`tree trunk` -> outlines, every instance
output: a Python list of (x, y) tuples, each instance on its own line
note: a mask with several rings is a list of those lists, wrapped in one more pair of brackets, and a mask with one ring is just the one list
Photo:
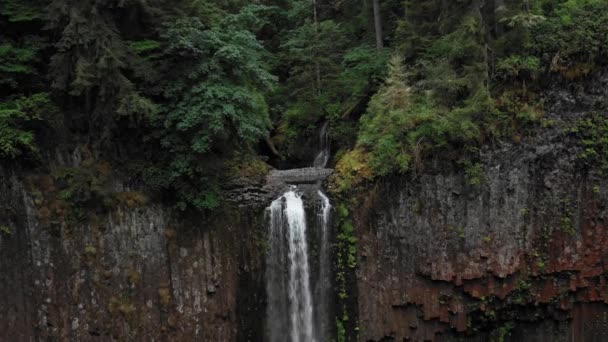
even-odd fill
[[(318, 59), (316, 59), (315, 64), (315, 74), (316, 78), (317, 94), (320, 98), (321, 94), (321, 76), (320, 65)], [(319, 40), (318, 39), (319, 32), (318, 27), (318, 20), (317, 5), (316, 0), (312, 0), (313, 10), (313, 17), (315, 25), (315, 39)]]
[(494, 19), (495, 17), (494, 23), (496, 35), (499, 36), (503, 34), (503, 24), (501, 23), (501, 19), (503, 19), (504, 15), (505, 7), (504, 0), (495, 0), (494, 3)]
[(265, 139), (264, 139), (271, 152), (276, 156), (282, 158), (281, 154), (279, 152), (272, 141), (269, 136), (266, 136)]
[(376, 45), (377, 49), (382, 49), (383, 47), (382, 21), (380, 11), (379, 0), (372, 0), (373, 5), (374, 19), (375, 32), (376, 40)]

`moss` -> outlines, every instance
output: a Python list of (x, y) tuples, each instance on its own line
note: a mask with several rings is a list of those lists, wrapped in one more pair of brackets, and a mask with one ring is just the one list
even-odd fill
[(14, 233), (13, 229), (8, 226), (2, 225), (0, 225), (0, 234), (7, 236), (10, 236)]
[(579, 120), (574, 128), (570, 129), (569, 132), (579, 139), (583, 150), (578, 155), (580, 161), (587, 167), (597, 169), (600, 174), (605, 174), (608, 170), (608, 137), (608, 119), (604, 115), (600, 115), (595, 113), (589, 117)]
[(28, 177), (28, 184), (33, 203), (36, 205), (37, 215), (41, 223), (55, 233), (67, 232), (87, 221), (97, 231), (103, 231), (105, 228), (98, 216), (120, 206), (131, 208), (144, 206), (149, 202), (148, 198), (144, 193), (136, 191), (115, 192), (112, 184), (114, 176), (113, 168), (109, 162), (95, 160), (87, 158), (78, 167), (64, 167), (54, 170), (51, 175), (35, 175)]
[(532, 287), (532, 284), (527, 276), (524, 275), (519, 278), (516, 287), (513, 292), (509, 295), (512, 302), (518, 305), (523, 305), (527, 303), (530, 296), (530, 291)]
[(133, 268), (129, 268), (127, 271), (128, 282), (134, 286), (136, 286), (140, 284), (142, 277), (141, 273), (135, 269)]
[(412, 212), (418, 215), (420, 215), (422, 211), (423, 207), (423, 205), (421, 201), (417, 199), (412, 209)]
[(167, 285), (163, 285), (159, 287), (158, 292), (159, 298), (162, 305), (166, 306), (170, 304), (172, 298), (170, 289)]
[(76, 206), (101, 205), (107, 207), (111, 207), (114, 202), (115, 198), (111, 188), (111, 182), (112, 170), (111, 165), (107, 162), (87, 159), (78, 167), (66, 167), (60, 168), (53, 172), (53, 177), (58, 187), (58, 198)]
[(352, 268), (356, 268), (357, 264), (356, 254), (357, 252), (356, 245), (357, 239), (354, 235), (354, 228), (352, 222), (349, 220), (345, 220), (341, 226), (341, 231), (337, 238), (339, 242), (340, 247), (346, 250), (346, 259), (348, 267)]
[(507, 338), (511, 336), (511, 333), (514, 327), (513, 323), (511, 322), (506, 322), (501, 326), (492, 334), (493, 336), (492, 341), (495, 342), (504, 342)]
[(85, 248), (85, 253), (87, 256), (91, 256), (93, 257), (97, 255), (97, 249), (95, 246), (91, 245), (86, 245)]
[[(535, 261), (539, 272), (543, 272), (545, 270), (546, 266), (547, 258), (538, 250), (534, 250), (532, 253), (533, 260), (531, 261)], [(541, 247), (545, 247), (544, 245)]]
[(115, 197), (118, 202), (119, 203), (129, 208), (140, 207), (146, 205), (148, 202), (148, 197), (141, 192), (137, 191), (130, 191), (128, 192), (120, 192), (115, 194)]
[(480, 185), (485, 179), (485, 171), (483, 165), (480, 163), (474, 163), (468, 162), (465, 166), (465, 175), (469, 184), (475, 186)]
[(570, 217), (569, 216), (565, 216), (561, 218), (561, 227), (562, 231), (563, 231), (570, 235), (574, 235), (576, 232), (572, 223), (572, 221)]
[(358, 334), (356, 331), (351, 332), (347, 331), (347, 327), (354, 329), (351, 324), (346, 324), (349, 320), (349, 300), (350, 296), (349, 289), (349, 284), (355, 276), (355, 270), (357, 266), (357, 240), (353, 223), (347, 204), (344, 201), (336, 205), (338, 216), (338, 220), (334, 223), (338, 226), (339, 232), (335, 249), (336, 257), (336, 271), (335, 275), (338, 301), (337, 320), (336, 320), (338, 336), (338, 341), (343, 341), (349, 336)]
[(229, 177), (244, 179), (247, 179), (251, 181), (260, 183), (265, 181), (266, 176), (270, 169), (269, 165), (261, 159), (248, 154), (238, 154), (228, 162), (228, 173)]
[(448, 226), (448, 229), (451, 230), (455, 231), (458, 237), (462, 239), (465, 238), (465, 231), (464, 227), (460, 226), (455, 227), (453, 226)]
[(374, 179), (374, 173), (369, 164), (369, 156), (367, 152), (360, 148), (355, 148), (355, 149), (345, 153), (336, 166), (336, 172), (331, 176), (329, 189), (333, 192), (339, 194), (348, 192), (360, 186), (365, 182)]
[(344, 326), (344, 324), (342, 320), (338, 318), (336, 318), (336, 327), (337, 341), (340, 342), (345, 342), (346, 340), (346, 330)]
[(125, 317), (132, 319), (136, 311), (136, 308), (133, 302), (129, 298), (125, 297), (117, 297), (115, 296), (110, 299), (108, 306), (108, 311), (112, 314), (120, 314)]
[(546, 267), (546, 264), (544, 260), (540, 259), (538, 259), (537, 262), (537, 267), (538, 267), (540, 271), (544, 271)]

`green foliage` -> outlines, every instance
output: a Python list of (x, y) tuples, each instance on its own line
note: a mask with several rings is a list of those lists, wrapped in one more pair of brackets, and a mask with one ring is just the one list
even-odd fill
[[(330, 20), (326, 20), (317, 24), (309, 22), (297, 28), (290, 33), (286, 41), (282, 46), (285, 54), (285, 62), (292, 64), (289, 82), (291, 86), (298, 91), (305, 92), (304, 97), (312, 98), (323, 93), (328, 85), (338, 77), (341, 58), (339, 51), (346, 46), (346, 35), (342, 26)], [(318, 84), (317, 75), (317, 70), (323, 76)]]
[(165, 126), (174, 127), (180, 136), (191, 136), (190, 147), (196, 152), (205, 152), (209, 150), (213, 141), (224, 135), (229, 138), (234, 134), (246, 143), (251, 143), (267, 132), (269, 126), (268, 109), (262, 94), (273, 86), (274, 79), (267, 71), (263, 62), (264, 50), (253, 34), (246, 30), (228, 31), (222, 28), (205, 30), (203, 25), (197, 18), (179, 20), (168, 30), (164, 37), (168, 44), (167, 53), (185, 56), (196, 62), (176, 76), (186, 78), (187, 82), (177, 82), (167, 90), (166, 96), (178, 99), (168, 110)]
[(265, 182), (266, 177), (270, 169), (268, 165), (260, 159), (247, 154), (241, 154), (243, 155), (238, 155), (227, 163), (228, 169), (228, 176), (243, 179), (261, 184)]
[(608, 170), (608, 119), (603, 115), (595, 114), (588, 118), (579, 120), (576, 126), (570, 130), (570, 133), (580, 139), (583, 149), (579, 156), (580, 160), (588, 167), (597, 169), (600, 174), (605, 174)]
[(473, 163), (469, 161), (464, 162), (465, 170), (465, 175), (467, 180), (470, 185), (476, 186), (481, 184), (485, 179), (485, 171), (483, 165), (480, 163)]
[(13, 229), (8, 226), (2, 225), (0, 225), (0, 234), (5, 236), (9, 236), (13, 235), (14, 232)]
[(199, 208), (213, 208), (219, 204), (219, 185), (205, 169), (209, 167), (199, 156), (224, 150), (228, 147), (250, 146), (266, 135), (270, 126), (268, 108), (264, 94), (272, 89), (275, 79), (268, 71), (264, 62), (265, 50), (253, 33), (243, 27), (254, 25), (247, 14), (250, 7), (246, 7), (240, 15), (230, 16), (216, 27), (208, 29), (196, 18), (183, 18), (171, 25), (162, 37), (168, 48), (165, 53), (173, 58), (180, 67), (174, 71), (164, 95), (170, 102), (156, 120), (165, 133), (161, 144), (174, 155), (169, 172), (170, 182), (180, 190), (180, 196), (186, 200), (181, 205), (191, 204)]
[(443, 146), (451, 141), (459, 141), (470, 142), (478, 138), (480, 134), (478, 125), (472, 121), (472, 115), (478, 111), (483, 112), (486, 108), (485, 99), (471, 98), (469, 102), (465, 102), (468, 107), (462, 107), (446, 113), (428, 94), (416, 94), (407, 84), (407, 77), (399, 59), (392, 59), (389, 68), (389, 75), (385, 83), (370, 101), (367, 112), (361, 119), (361, 127), (358, 144), (362, 148), (369, 152), (369, 165), (373, 171), (373, 176), (382, 176), (392, 173), (406, 173), (411, 167), (413, 162), (419, 162), (422, 153), (425, 149)]
[[(423, 1), (421, 5), (406, 1), (407, 15), (399, 24), (396, 33), (399, 48), (403, 50), (404, 60), (397, 57), (390, 61), (387, 79), (370, 101), (366, 113), (361, 118), (357, 145), (358, 153), (372, 172), (367, 178), (407, 172), (421, 163), (426, 151), (447, 146), (460, 146), (463, 153), (486, 140), (510, 136), (518, 143), (521, 139), (522, 129), (539, 121), (543, 113), (536, 90), (538, 80), (549, 71), (557, 71), (569, 78), (585, 77), (606, 55), (607, 33), (602, 22), (606, 22), (606, 1), (574, 0), (554, 4), (538, 1), (522, 1), (508, 2), (491, 15), (457, 3)], [(348, 188), (353, 172), (338, 161), (340, 188)], [(469, 165), (465, 171), (470, 183), (481, 183), (481, 169)], [(595, 158), (597, 146), (589, 146), (583, 157), (588, 160)], [(341, 158), (352, 157), (348, 153)]]
[[(350, 336), (356, 335), (358, 331), (358, 327), (349, 324), (351, 313), (350, 315), (348, 299), (350, 295), (349, 290), (349, 284), (355, 276), (355, 270), (357, 266), (357, 238), (356, 238), (353, 224), (348, 205), (344, 201), (336, 206), (338, 216), (334, 223), (339, 226), (339, 233), (337, 237), (336, 252), (336, 266), (337, 270), (335, 274), (337, 289), (337, 294), (339, 302), (336, 314), (336, 325), (338, 341), (345, 341)], [(349, 326), (355, 331), (346, 331), (352, 329)]]
[(346, 342), (346, 329), (345, 329), (343, 321), (340, 319), (336, 318), (336, 325), (337, 341), (340, 342)]
[[(0, 39), (0, 153), (3, 159), (36, 153), (35, 136), (53, 119), (49, 93), (61, 100), (66, 129), (97, 146), (116, 150), (113, 145), (129, 145), (116, 154), (147, 150), (138, 160), (137, 177), (144, 178), (149, 186), (174, 196), (179, 207), (213, 208), (221, 202), (225, 179), (242, 172), (256, 178), (265, 172), (263, 162), (251, 164), (251, 168), (231, 163), (234, 157), (254, 155), (261, 139), (270, 138), (287, 163), (304, 164), (308, 147), (321, 122), (329, 122), (332, 149), (340, 151), (332, 186), (337, 192), (348, 192), (380, 177), (420, 169), (428, 152), (449, 149), (455, 160), (469, 160), (465, 154), (486, 141), (510, 136), (517, 143), (527, 127), (537, 123), (543, 114), (538, 81), (553, 71), (570, 78), (584, 77), (606, 61), (608, 3), (600, 0), (508, 0), (493, 12), (471, 1), (384, 1), (381, 7), (386, 49), (375, 49), (371, 5), (349, 0), (329, 4), (302, 0), (254, 3), (241, 0), (118, 1), (108, 0), (0, 0), (0, 26), (4, 27)], [(601, 123), (579, 132), (585, 148), (580, 159), (604, 170)], [(478, 164), (464, 165), (465, 176), (472, 185), (482, 182), (482, 169)]]
[(87, 160), (79, 167), (64, 167), (57, 170), (53, 173), (53, 177), (58, 186), (59, 191), (58, 198), (77, 207), (94, 206), (111, 207), (114, 200), (114, 193), (111, 187), (111, 180), (112, 170), (110, 165), (106, 162), (95, 162), (91, 160)]
[(316, 17), (309, 1), (292, 1), (284, 11), (278, 11), (277, 19), (286, 21), (285, 27), (279, 28), (276, 68), (278, 75), (286, 75), (271, 102), (271, 111), (275, 113), (276, 131), (272, 141), (285, 155), (301, 158), (299, 154), (305, 141), (315, 133), (320, 121), (329, 121), (331, 139), (344, 147), (355, 141), (356, 129), (356, 119), (368, 98), (375, 90), (385, 70), (385, 62), (389, 54), (389, 49), (379, 50), (372, 48), (373, 33), (361, 40), (362, 33), (368, 29), (367, 25), (371, 7), (363, 6), (356, 2), (347, 0), (335, 4), (335, 9), (341, 13), (331, 14), (323, 4), (317, 4)]
[(356, 99), (365, 96), (371, 85), (378, 83), (385, 76), (386, 70), (386, 66), (389, 56), (389, 49), (379, 50), (374, 48), (363, 46), (358, 46), (346, 51), (341, 62), (342, 71), (339, 76), (339, 80), (343, 91), (350, 96)]
[(42, 0), (2, 0), (0, 3), (0, 14), (8, 17), (8, 21), (12, 23), (27, 22), (35, 20), (42, 20), (45, 16), (45, 11), (46, 1)]
[(19, 78), (25, 76), (30, 76), (36, 73), (34, 63), (37, 62), (37, 56), (38, 52), (44, 45), (33, 37), (28, 37), (22, 46), (17, 46), (9, 42), (0, 43), (0, 86), (5, 85), (13, 89), (17, 88), (18, 84)]
[(568, 216), (563, 216), (561, 220), (561, 226), (562, 230), (570, 235), (574, 235), (576, 231), (575, 230), (570, 217)]
[(569, 78), (576, 78), (589, 73), (589, 67), (584, 66), (589, 64), (602, 63), (608, 55), (606, 47), (608, 43), (608, 28), (604, 23), (608, 21), (608, 3), (600, 0), (568, 0), (554, 6), (548, 14), (547, 19), (533, 29), (534, 52), (543, 57), (543, 61), (551, 70), (562, 73)]
[(9, 99), (4, 102), (0, 102), (0, 158), (14, 158), (24, 154), (30, 154), (35, 155), (38, 151), (33, 130), (36, 124), (52, 117), (56, 110), (47, 93), (39, 93), (27, 97), (23, 96)]
[[(473, 143), (481, 139), (488, 123), (496, 114), (495, 104), (487, 87), (488, 74), (486, 62), (486, 51), (481, 42), (480, 23), (473, 15), (466, 15), (460, 23), (454, 24), (452, 31), (427, 44), (427, 49), (420, 53), (421, 59), (417, 70), (425, 70), (419, 75), (407, 71), (402, 58), (395, 56), (389, 62), (388, 75), (383, 85), (369, 103), (367, 111), (360, 121), (361, 126), (357, 145), (369, 153), (369, 165), (373, 172), (373, 177), (406, 172), (415, 164), (420, 164), (425, 150), (441, 147), (451, 142), (460, 143)], [(432, 89), (432, 93), (410, 85), (409, 79), (424, 77), (423, 82), (419, 84)], [(410, 31), (409, 35), (416, 35)]]
[(336, 193), (344, 193), (352, 190), (359, 186), (366, 181), (372, 180), (374, 176), (374, 172), (369, 165), (369, 154), (361, 148), (355, 148), (355, 149), (344, 154), (339, 160), (336, 166), (336, 171), (332, 176), (330, 186), (331, 190)]
[(499, 342), (503, 342), (507, 339), (506, 338), (510, 337), (513, 330), (514, 326), (512, 322), (506, 322), (497, 329), (496, 330), (492, 335), (493, 335), (492, 341)]
[(352, 222), (349, 220), (345, 220), (342, 224), (340, 233), (337, 237), (339, 244), (343, 244), (347, 251), (346, 257), (347, 265), (351, 268), (355, 268), (357, 264), (356, 259), (356, 245), (357, 239), (354, 235), (354, 228)]
[(512, 55), (498, 61), (496, 68), (497, 76), (505, 78), (515, 78), (522, 77), (535, 78), (536, 74), (540, 71), (540, 59), (535, 56), (528, 56)]
[(131, 51), (140, 56), (142, 56), (147, 59), (161, 58), (163, 56), (160, 52), (162, 46), (160, 41), (149, 39), (142, 39), (144, 40), (133, 41), (129, 43), (129, 47)]
[(337, 238), (338, 243), (336, 247), (337, 253), (336, 257), (338, 270), (336, 274), (336, 280), (338, 287), (338, 297), (340, 300), (344, 300), (348, 298), (347, 287), (347, 275), (348, 269), (353, 270), (356, 268), (357, 264), (357, 246), (356, 248), (357, 239), (355, 235), (353, 223), (349, 216), (349, 212), (346, 204), (342, 203), (338, 205), (338, 213), (339, 215), (337, 223), (340, 228), (340, 232)]

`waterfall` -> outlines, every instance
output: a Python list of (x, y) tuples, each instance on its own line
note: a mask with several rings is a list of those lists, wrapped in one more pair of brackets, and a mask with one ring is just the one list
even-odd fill
[(321, 209), (319, 216), (321, 232), (321, 240), (319, 256), (319, 278), (315, 292), (315, 298), (317, 303), (316, 308), (316, 329), (317, 327), (316, 337), (318, 341), (328, 341), (330, 320), (329, 317), (329, 306), (330, 302), (329, 297), (331, 288), (330, 277), (330, 258), (329, 249), (330, 227), (329, 228), (331, 209), (330, 199), (320, 190), (318, 190), (318, 197), (322, 200)]
[(319, 134), (319, 144), (320, 150), (315, 159), (313, 163), (314, 167), (322, 168), (326, 167), (329, 160), (330, 154), (330, 150), (329, 137), (327, 133), (328, 123), (329, 122), (325, 122), (322, 127)]
[[(319, 140), (320, 150), (315, 159), (312, 168), (275, 171), (274, 176), (290, 184), (289, 189), (277, 199), (273, 201), (268, 209), (269, 217), (269, 249), (266, 256), (266, 282), (267, 304), (266, 320), (267, 340), (271, 342), (328, 342), (331, 330), (330, 307), (331, 276), (330, 271), (330, 220), (331, 206), (329, 198), (320, 190), (322, 181), (331, 171), (325, 168), (330, 156), (329, 143), (327, 132), (327, 122), (320, 129)], [(312, 226), (307, 226), (306, 212), (303, 197), (307, 200), (314, 199), (320, 206), (315, 205), (316, 220), (311, 220)], [(313, 254), (309, 254), (309, 242), (311, 243)], [(307, 181), (315, 178), (314, 182)]]
[(289, 230), (288, 234), (289, 238), (289, 260), (290, 264), (289, 281), (289, 293), (291, 325), (291, 336), (293, 342), (305, 341), (313, 341), (312, 301), (309, 283), (310, 279), (308, 260), (308, 251), (306, 237), (306, 224), (304, 206), (300, 197), (293, 190), (284, 195), (286, 204), (284, 212), (288, 222)]
[[(285, 341), (287, 327), (289, 327), (290, 342), (305, 342), (314, 341), (313, 314), (313, 304), (310, 286), (310, 275), (306, 234), (306, 222), (304, 205), (300, 195), (293, 190), (290, 190), (277, 200), (273, 201), (270, 207), (271, 220), (270, 225), (270, 250), (267, 257), (267, 288), (269, 299), (267, 316), (269, 321), (271, 341)], [(282, 270), (282, 266), (289, 264), (289, 271), (286, 277)], [(285, 251), (285, 237), (287, 241), (287, 251)], [(285, 322), (288, 316), (289, 321)]]
[(283, 196), (271, 203), (269, 210), (270, 214), (269, 237), (268, 239), (269, 249), (266, 256), (266, 290), (268, 299), (266, 319), (269, 332), (269, 342), (281, 342), (285, 340), (284, 335), (284, 329), (288, 328), (290, 324), (287, 317), (289, 303), (288, 302), (287, 289), (288, 280), (282, 266), (287, 264), (286, 239), (283, 210)]

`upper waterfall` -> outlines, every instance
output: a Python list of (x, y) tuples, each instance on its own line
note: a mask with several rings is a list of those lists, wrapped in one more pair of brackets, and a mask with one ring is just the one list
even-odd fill
[(312, 165), (317, 168), (325, 168), (329, 160), (330, 154), (330, 148), (328, 132), (327, 133), (328, 126), (328, 122), (325, 122), (322, 127), (319, 133), (319, 144), (320, 150), (315, 159)]

